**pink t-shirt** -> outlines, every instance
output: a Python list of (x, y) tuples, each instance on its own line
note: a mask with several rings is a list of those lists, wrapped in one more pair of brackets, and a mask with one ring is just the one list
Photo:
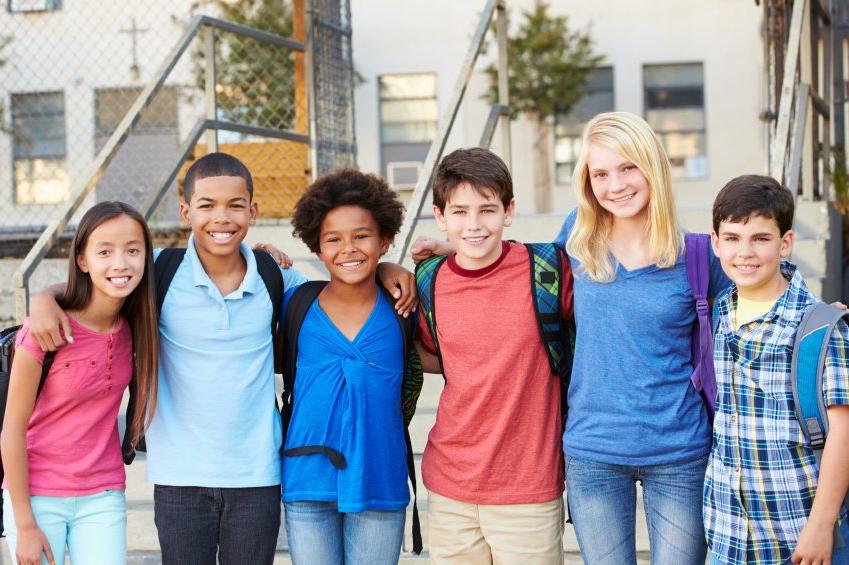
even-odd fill
[[(74, 342), (58, 350), (42, 391), (37, 400), (27, 428), (27, 446), (30, 494), (48, 496), (83, 496), (110, 489), (124, 490), (126, 480), (117, 425), (117, 417), (124, 391), (132, 378), (132, 336), (128, 324), (121, 318), (115, 330), (108, 334), (96, 332), (71, 319)], [(17, 333), (16, 348), (25, 350), (41, 362), (45, 356), (29, 331), (29, 318)]]
[[(441, 495), (472, 504), (513, 504), (546, 502), (561, 496), (563, 488), (559, 379), (551, 370), (534, 313), (528, 252), (524, 245), (504, 242), (502, 255), (496, 263), (484, 269), (473, 271), (462, 269), (451, 255), (437, 274), (435, 298), (438, 337), (447, 381), (439, 401), (436, 422), (430, 432), (422, 463), (423, 480), (428, 489)], [(566, 319), (572, 318), (572, 278), (568, 260), (563, 257), (563, 312)], [(421, 338), (424, 346), (432, 351), (433, 345), (425, 320), (420, 316)]]

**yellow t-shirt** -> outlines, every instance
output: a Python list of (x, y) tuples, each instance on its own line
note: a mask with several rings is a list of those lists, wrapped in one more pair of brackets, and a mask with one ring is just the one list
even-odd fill
[(738, 295), (734, 321), (735, 321), (735, 330), (739, 330), (741, 326), (754, 320), (766, 314), (772, 307), (776, 303), (777, 299), (765, 302), (748, 300)]

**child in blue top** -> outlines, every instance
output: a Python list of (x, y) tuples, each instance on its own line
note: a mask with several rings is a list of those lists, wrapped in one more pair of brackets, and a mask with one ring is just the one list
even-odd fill
[[(307, 310), (297, 338), (297, 373), (292, 414), (286, 437), (282, 468), (283, 500), (285, 504), (287, 536), (294, 564), (394, 564), (398, 560), (409, 493), (407, 487), (406, 447), (400, 395), (404, 371), (404, 340), (392, 306), (376, 282), (375, 275), (380, 256), (385, 253), (401, 226), (403, 207), (384, 180), (352, 170), (344, 170), (320, 177), (297, 203), (293, 218), (294, 231), (324, 263), (331, 277)], [(282, 324), (295, 291), (289, 291), (284, 298)]]

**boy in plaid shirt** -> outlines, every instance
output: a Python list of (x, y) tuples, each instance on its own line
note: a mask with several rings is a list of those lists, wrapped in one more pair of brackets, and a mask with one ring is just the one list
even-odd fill
[(830, 428), (820, 468), (795, 416), (791, 383), (791, 358), (796, 330), (807, 305), (816, 301), (794, 265), (786, 261), (792, 251), (794, 198), (790, 191), (769, 177), (750, 175), (731, 180), (719, 193), (714, 204), (712, 243), (724, 270), (734, 284), (717, 298), (714, 358), (718, 389), (713, 448), (707, 470), (704, 491), (704, 520), (712, 563), (734, 564), (753, 563), (849, 564), (849, 548), (833, 544), (836, 525), (848, 543), (847, 510), (841, 506), (849, 483), (849, 328), (841, 321), (829, 342), (823, 386)]

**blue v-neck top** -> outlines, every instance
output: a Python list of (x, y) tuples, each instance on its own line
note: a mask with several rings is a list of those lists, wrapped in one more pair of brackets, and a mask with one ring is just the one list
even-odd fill
[[(380, 292), (373, 310), (354, 339), (350, 340), (337, 328), (315, 300), (305, 316), (298, 339), (298, 354), (293, 413), (286, 440), (286, 449), (302, 446), (322, 445), (342, 453), (348, 465), (338, 471), (324, 454), (314, 454), (282, 457), (283, 502), (306, 501), (336, 501), (340, 512), (359, 512), (365, 510), (393, 510), (405, 508), (410, 500), (407, 485), (406, 448), (400, 398), (403, 374), (403, 338), (392, 307)], [(284, 309), (291, 294), (286, 293)]]
[[(637, 466), (666, 464), (691, 460), (707, 455), (711, 445), (711, 430), (702, 400), (690, 381), (692, 373), (691, 333), (696, 319), (695, 301), (686, 276), (685, 258), (683, 252), (673, 267), (665, 268), (653, 265), (629, 271), (618, 264), (615, 279), (605, 284), (591, 280), (574, 258), (570, 258), (574, 279), (574, 305), (577, 330), (572, 377), (568, 395), (569, 410), (564, 437), (564, 449), (568, 456), (601, 463)], [(711, 253), (709, 297), (713, 297), (729, 284), (716, 257)], [(578, 216), (574, 209), (568, 216), (556, 241), (565, 244)]]

